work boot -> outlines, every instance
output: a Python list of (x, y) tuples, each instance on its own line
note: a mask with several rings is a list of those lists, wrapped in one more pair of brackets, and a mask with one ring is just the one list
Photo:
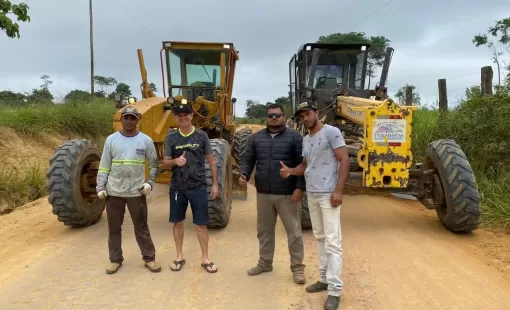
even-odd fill
[(297, 270), (293, 271), (293, 278), (295, 283), (298, 284), (304, 284), (306, 283), (306, 279), (304, 274), (304, 270)]
[(161, 267), (158, 262), (153, 261), (151, 262), (147, 262), (145, 263), (145, 267), (146, 267), (152, 272), (159, 272), (161, 271)]
[(314, 293), (318, 292), (325, 291), (328, 289), (328, 284), (323, 283), (319, 281), (315, 282), (317, 283), (311, 285), (306, 288), (306, 291), (309, 293)]
[(257, 266), (250, 269), (247, 272), (249, 276), (253, 276), (258, 275), (265, 272), (270, 272), (274, 269), (273, 268), (272, 266), (263, 266), (257, 265)]
[(298, 284), (304, 284), (306, 283), (306, 279), (304, 273), (305, 265), (301, 264), (297, 265), (291, 265), (290, 268), (293, 274), (293, 278), (295, 283)]
[(123, 264), (119, 263), (110, 263), (106, 269), (106, 273), (108, 274), (112, 274), (116, 273), (121, 266)]
[(324, 305), (324, 310), (337, 310), (339, 305), (340, 297), (339, 297), (328, 295), (328, 297)]

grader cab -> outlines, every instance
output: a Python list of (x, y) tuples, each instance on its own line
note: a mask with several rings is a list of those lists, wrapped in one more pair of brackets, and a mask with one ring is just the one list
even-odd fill
[[(370, 44), (324, 44), (310, 43), (302, 46), (289, 62), (290, 96), (294, 113), (301, 102), (311, 99), (316, 103), (321, 121), (339, 128), (344, 135), (350, 159), (350, 171), (347, 183), (353, 186), (361, 186), (375, 190), (409, 194), (415, 197), (427, 208), (435, 210), (443, 226), (450, 231), (456, 233), (468, 233), (478, 228), (480, 215), (479, 194), (473, 171), (464, 153), (455, 141), (448, 139), (431, 141), (425, 153), (424, 163), (415, 163), (412, 151), (413, 114), (419, 107), (400, 105), (388, 98), (386, 84), (393, 49), (388, 47), (380, 81), (374, 90), (365, 88), (365, 80)], [(306, 198), (302, 204), (302, 227), (311, 227)], [(307, 135), (307, 129), (295, 118), (291, 123), (293, 127), (303, 135)]]
[[(239, 56), (232, 43), (215, 43), (171, 42), (165, 41), (160, 52), (160, 57), (163, 82), (163, 97), (157, 97), (149, 86), (142, 51), (138, 49), (138, 56), (142, 80), (142, 100), (118, 98), (117, 107), (121, 107), (127, 104), (134, 106), (142, 114), (138, 129), (152, 138), (160, 161), (163, 159), (166, 136), (179, 127), (172, 113), (172, 106), (185, 104), (193, 106), (193, 125), (208, 134), (217, 163), (219, 189), (220, 193), (216, 199), (209, 199), (209, 207), (210, 227), (225, 227), (229, 221), (232, 201), (233, 197), (246, 199), (247, 189), (238, 186), (239, 170), (238, 162), (246, 150), (246, 144), (251, 132), (246, 130), (236, 131), (234, 108), (235, 99), (232, 95), (235, 69)], [(49, 201), (53, 207), (53, 213), (66, 225), (75, 227), (92, 225), (100, 219), (105, 207), (105, 201), (98, 198), (95, 190), (96, 180), (101, 153), (90, 141), (79, 139), (65, 142), (55, 153), (51, 159), (48, 174)], [(172, 172), (161, 168), (156, 179), (157, 183), (170, 184)], [(120, 119), (121, 108), (113, 116), (113, 132), (123, 128)], [(207, 178), (211, 178), (210, 166), (204, 157)], [(208, 180), (209, 192), (212, 180)], [(148, 167), (146, 163), (146, 174), (148, 177)]]

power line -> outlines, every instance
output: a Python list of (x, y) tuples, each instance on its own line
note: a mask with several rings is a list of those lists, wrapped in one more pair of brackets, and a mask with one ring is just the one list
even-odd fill
[(118, 0), (114, 0), (132, 17), (132, 18), (148, 31), (150, 35), (153, 35), (153, 33), (144, 25), (131, 14)]
[(362, 23), (367, 20), (382, 9), (392, 2), (394, 0), (391, 0), (389, 1), (372, 13), (349, 30), (349, 32), (353, 29), (360, 25)]
[(475, 72), (471, 73), (463, 75), (450, 78), (445, 79), (447, 80), (451, 80), (460, 78), (473, 75), (478, 74), (480, 73), (478, 72)]

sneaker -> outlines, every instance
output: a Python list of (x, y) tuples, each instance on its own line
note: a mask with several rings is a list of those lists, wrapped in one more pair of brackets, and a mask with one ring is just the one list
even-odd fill
[(339, 305), (340, 297), (328, 295), (328, 297), (324, 305), (324, 309), (327, 310), (337, 310)]
[(309, 293), (314, 293), (318, 292), (325, 291), (328, 289), (328, 284), (323, 283), (319, 281), (317, 281), (317, 282), (307, 287), (306, 290)]
[(121, 266), (123, 264), (119, 263), (110, 263), (106, 269), (106, 273), (108, 274), (112, 274), (116, 273)]
[(263, 267), (259, 265), (257, 265), (257, 266), (250, 269), (247, 272), (249, 276), (253, 276), (261, 274), (265, 272), (270, 272), (274, 269), (273, 268), (272, 266)]
[(152, 272), (159, 272), (161, 271), (161, 267), (157, 262), (153, 261), (151, 262), (147, 262), (145, 263), (145, 267), (147, 267)]

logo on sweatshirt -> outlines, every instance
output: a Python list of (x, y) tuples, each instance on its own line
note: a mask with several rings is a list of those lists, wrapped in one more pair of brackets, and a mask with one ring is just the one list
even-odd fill
[(136, 154), (139, 155), (144, 155), (145, 154), (145, 150), (143, 149), (138, 149), (137, 147), (136, 152)]

